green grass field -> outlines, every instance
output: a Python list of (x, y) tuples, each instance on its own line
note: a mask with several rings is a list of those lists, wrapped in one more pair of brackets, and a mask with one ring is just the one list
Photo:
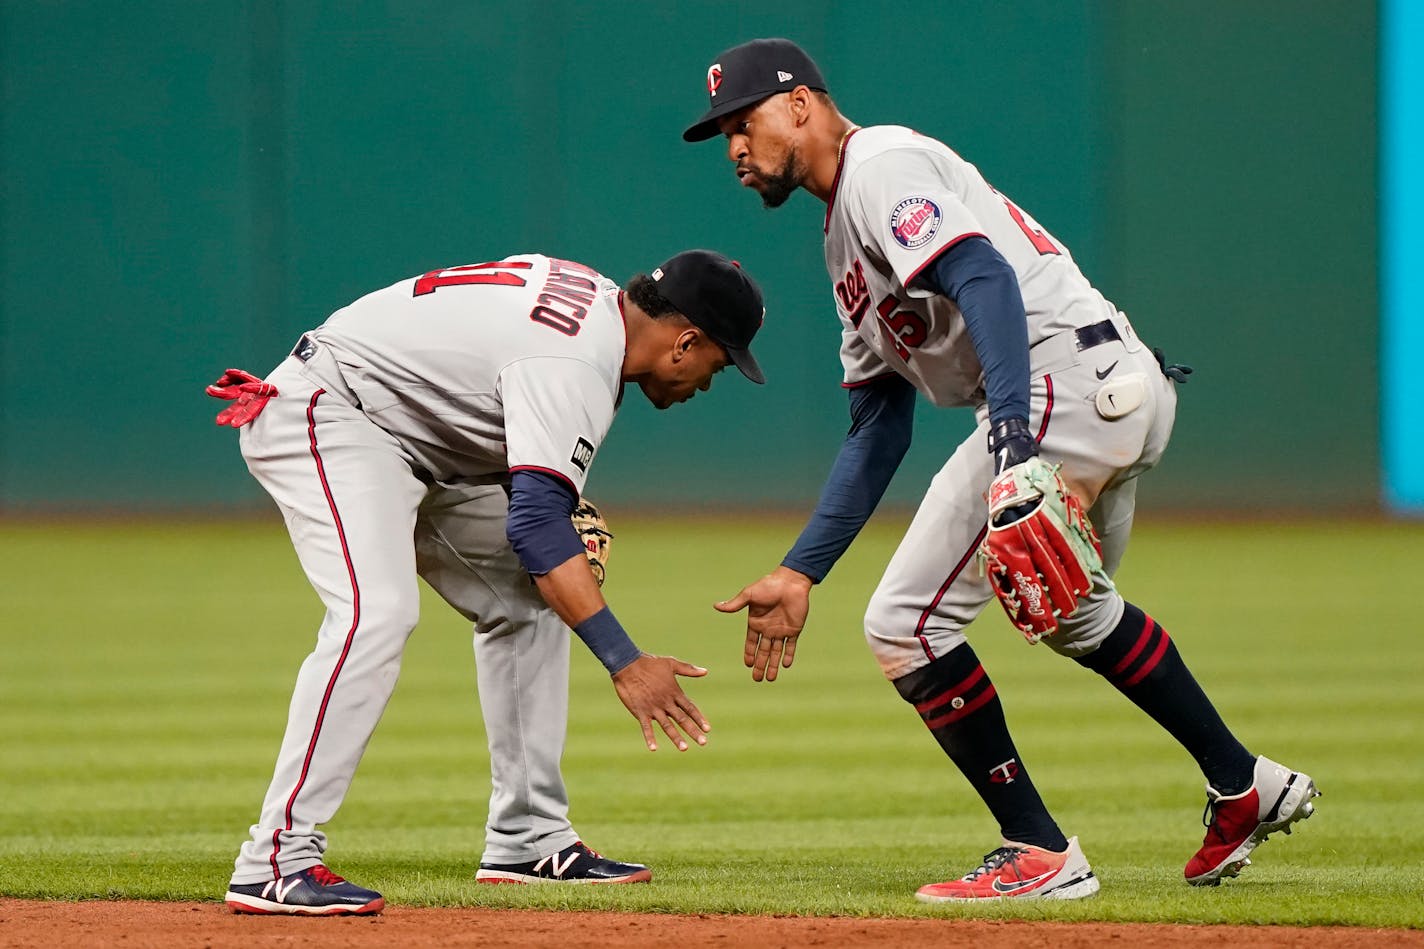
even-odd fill
[[(1324, 791), (1315, 817), (1260, 848), (1254, 867), (1217, 889), (1193, 889), (1181, 882), (1181, 866), (1201, 840), (1202, 779), (1184, 752), (1099, 678), (1041, 648), (1028, 648), (994, 607), (970, 633), (1001, 693), (1022, 754), (1065, 831), (1080, 836), (1104, 889), (1091, 901), (967, 908), (922, 907), (911, 896), (919, 884), (965, 873), (998, 839), (989, 818), (911, 711), (882, 679), (862, 640), (859, 617), (904, 522), (889, 516), (870, 529), (816, 594), (796, 665), (776, 684), (754, 684), (741, 664), (741, 624), (709, 607), (774, 565), (797, 529), (793, 521), (621, 520), (607, 594), (641, 646), (706, 664), (712, 674), (688, 687), (714, 724), (708, 748), (648, 753), (597, 663), (576, 643), (571, 731), (565, 761), (576, 827), (594, 848), (655, 867), (652, 886), (604, 888), (477, 887), (472, 879), (482, 843), (488, 780), (467, 627), (432, 595), (407, 652), (401, 683), (330, 834), (332, 866), (400, 904), (643, 910), (689, 913), (912, 915), (1424, 927), (1424, 627), (1411, 591), (1424, 575), (1424, 524), (1141, 525), (1119, 583), (1169, 629), (1210, 695), (1249, 747), (1310, 772)], [(218, 899), (269, 778), (297, 665), (308, 650), (320, 612), (276, 518), (249, 523), (0, 524), (6, 574), (0, 588), (0, 894), (19, 897)]]

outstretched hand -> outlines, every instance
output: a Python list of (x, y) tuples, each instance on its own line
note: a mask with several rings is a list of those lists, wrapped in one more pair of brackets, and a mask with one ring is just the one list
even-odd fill
[(612, 676), (612, 680), (620, 700), (639, 722), (649, 751), (656, 751), (658, 747), (652, 723), (657, 723), (680, 751), (686, 751), (688, 746), (682, 731), (699, 745), (706, 745), (710, 724), (677, 683), (676, 676), (701, 677), (707, 675), (707, 670), (676, 658), (644, 654), (639, 658)]
[(744, 648), (744, 664), (751, 669), (753, 681), (776, 681), (779, 667), (789, 668), (794, 662), (797, 639), (805, 624), (809, 611), (810, 578), (787, 567), (779, 567), (771, 573), (743, 589), (735, 597), (714, 604), (714, 608), (723, 613), (735, 613), (748, 608), (746, 638)]

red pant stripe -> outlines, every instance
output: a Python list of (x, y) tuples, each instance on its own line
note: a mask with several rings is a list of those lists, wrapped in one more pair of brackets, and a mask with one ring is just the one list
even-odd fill
[(1051, 375), (1044, 375), (1044, 381), (1046, 388), (1046, 398), (1045, 407), (1040, 428), (1035, 440), (1041, 443), (1046, 434), (1053, 408), (1054, 400), (1054, 396), (1053, 385)]
[[(920, 641), (927, 658), (933, 661), (935, 657), (923, 632), (929, 619), (950, 587), (960, 575), (979, 548), (987, 533), (987, 522), (963, 556), (957, 563), (939, 589), (929, 605), (923, 610), (916, 627), (916, 636)], [(1046, 401), (1036, 441), (1041, 442), (1045, 436), (1050, 422), (1054, 404), (1054, 393), (1051, 375), (1045, 375), (1044, 380), (1046, 388)]]
[(329, 679), (314, 725), (300, 776), (290, 795), (285, 809), (286, 825), (273, 833), (273, 848), (270, 861), (275, 879), (280, 877), (278, 858), (281, 832), (292, 828), (294, 803), (307, 778), (330, 700), (338, 679), (351, 648), (360, 620), (360, 590), (340, 514), (326, 475), (316, 439), (314, 411), (318, 400), (325, 392), (319, 388), (312, 396), (307, 410), (310, 450), (336, 528), (352, 589), (353, 599), (353, 618), (340, 656)]
[(928, 620), (949, 588), (974, 556), (987, 533), (987, 523), (986, 523), (941, 586), (932, 601), (923, 611), (917, 625), (916, 634), (920, 641), (928, 658), (932, 660), (936, 658), (932, 652), (923, 631)]

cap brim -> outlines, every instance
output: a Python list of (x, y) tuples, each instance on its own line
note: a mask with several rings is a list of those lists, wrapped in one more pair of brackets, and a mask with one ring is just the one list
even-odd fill
[(749, 349), (740, 349), (723, 346), (729, 357), (746, 378), (756, 384), (765, 384), (765, 378), (760, 366)]
[(778, 93), (777, 89), (772, 91), (760, 92), (719, 103), (708, 110), (696, 123), (685, 130), (682, 136), (684, 141), (689, 142), (703, 141), (716, 137), (720, 132), (717, 120), (730, 113), (757, 103)]

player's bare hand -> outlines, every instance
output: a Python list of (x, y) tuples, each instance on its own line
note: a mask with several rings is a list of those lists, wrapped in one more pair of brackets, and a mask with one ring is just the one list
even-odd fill
[(751, 669), (753, 681), (775, 681), (780, 667), (788, 668), (793, 664), (797, 640), (807, 620), (812, 580), (805, 575), (783, 566), (741, 590), (734, 598), (713, 604), (717, 610), (729, 614), (748, 608), (746, 639), (744, 649), (744, 664)]
[(682, 691), (676, 676), (701, 677), (707, 675), (707, 670), (676, 658), (643, 654), (640, 658), (614, 675), (612, 679), (619, 698), (632, 715), (639, 721), (649, 751), (657, 751), (654, 723), (661, 729), (680, 751), (687, 751), (688, 745), (682, 733), (700, 745), (706, 745), (710, 724), (690, 698)]

